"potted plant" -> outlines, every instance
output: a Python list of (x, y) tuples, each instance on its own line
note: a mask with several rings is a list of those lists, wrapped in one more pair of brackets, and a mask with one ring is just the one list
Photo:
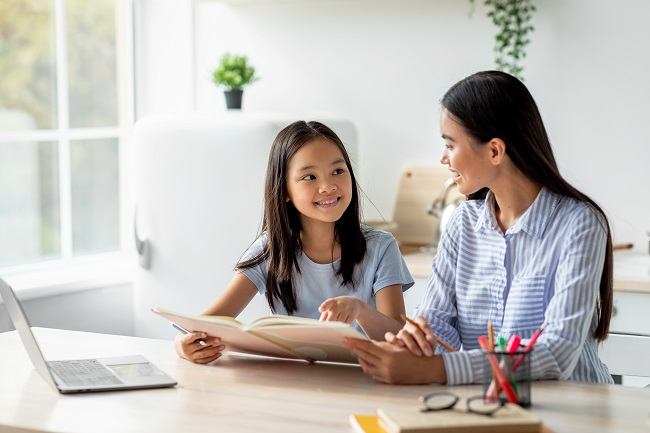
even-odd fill
[(224, 92), (226, 99), (226, 105), (228, 109), (241, 109), (242, 104), (243, 86), (252, 83), (258, 79), (255, 75), (255, 68), (249, 65), (247, 57), (242, 55), (232, 54), (227, 53), (221, 58), (219, 66), (212, 72), (212, 79), (215, 84), (227, 88)]
[[(530, 42), (530, 34), (535, 30), (531, 24), (533, 13), (537, 10), (533, 0), (484, 0), (487, 14), (497, 28), (498, 32), (495, 36), (494, 52), (497, 69), (507, 72), (523, 80), (521, 60), (526, 57), (526, 48)], [(474, 12), (475, 0), (470, 0), (471, 8), (470, 15)]]

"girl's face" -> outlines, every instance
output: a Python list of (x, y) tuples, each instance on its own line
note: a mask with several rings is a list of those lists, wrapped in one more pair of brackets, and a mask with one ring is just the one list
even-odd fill
[(303, 222), (308, 222), (304, 219), (329, 223), (333, 223), (339, 220), (351, 202), (352, 196), (352, 182), (350, 174), (342, 153), (336, 144), (324, 138), (317, 138), (306, 143), (294, 154), (289, 163), (287, 178), (287, 188), (289, 199), (298, 211)]
[(459, 192), (464, 195), (471, 194), (489, 185), (494, 173), (494, 167), (489, 158), (490, 152), (489, 146), (474, 144), (472, 138), (465, 131), (463, 127), (450, 116), (447, 110), (443, 109), (440, 122), (440, 128), (444, 142), (444, 146), (440, 160), (442, 164), (447, 166), (452, 173)]

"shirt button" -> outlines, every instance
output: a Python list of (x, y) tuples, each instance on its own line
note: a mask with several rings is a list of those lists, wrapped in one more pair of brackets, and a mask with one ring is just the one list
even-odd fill
[(502, 309), (502, 305), (501, 304), (497, 304), (497, 309), (500, 310)]

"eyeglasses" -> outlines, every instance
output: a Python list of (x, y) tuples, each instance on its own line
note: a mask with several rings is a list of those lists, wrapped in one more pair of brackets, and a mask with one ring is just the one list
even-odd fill
[[(423, 405), (420, 410), (423, 412), (449, 410), (455, 407), (460, 400), (460, 397), (450, 392), (436, 392), (419, 397)], [(500, 399), (490, 400), (486, 399), (483, 395), (479, 395), (466, 399), (466, 407), (468, 412), (483, 415), (490, 416), (496, 412), (506, 404)]]

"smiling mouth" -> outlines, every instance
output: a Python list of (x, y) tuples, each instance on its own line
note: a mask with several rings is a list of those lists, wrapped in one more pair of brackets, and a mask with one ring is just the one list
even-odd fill
[(335, 198), (330, 198), (322, 200), (315, 202), (316, 205), (322, 207), (326, 207), (324, 208), (336, 206), (340, 200), (340, 197), (333, 197)]

